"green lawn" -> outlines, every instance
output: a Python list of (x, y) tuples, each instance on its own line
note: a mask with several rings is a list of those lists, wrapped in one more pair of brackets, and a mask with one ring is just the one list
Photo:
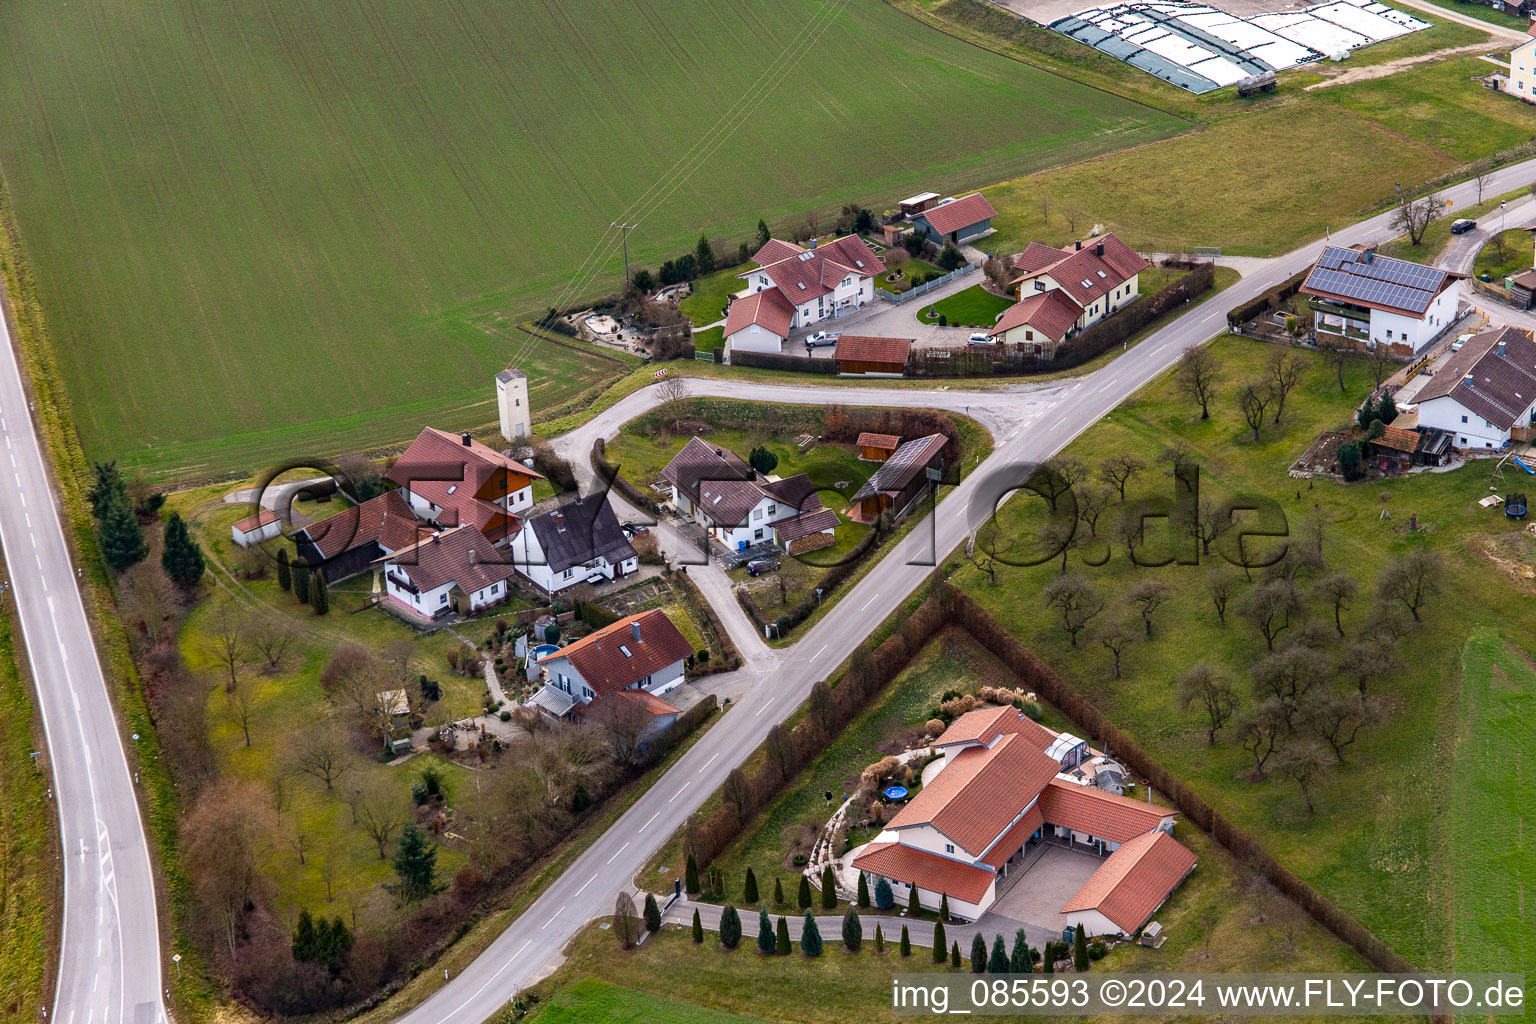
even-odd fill
[(60, 868), (54, 846), (55, 825), (47, 790), (46, 764), (32, 757), (33, 752), (47, 750), (40, 730), (35, 730), (36, 715), (31, 686), (18, 672), (12, 641), (12, 607), (7, 597), (0, 606), (0, 790), (6, 797), (0, 804), (0, 1022), (29, 1024), (37, 1019), (36, 1007), (47, 1001), (43, 988), (51, 961), (59, 910)]
[(976, 284), (935, 303), (919, 302), (918, 320), (925, 324), (936, 324), (942, 315), (950, 326), (979, 327), (991, 328), (1002, 313), (1015, 303), (1011, 300), (995, 295)]
[(745, 283), (738, 275), (756, 264), (742, 264), (721, 270), (693, 281), (693, 292), (678, 303), (678, 309), (688, 317), (696, 328), (723, 319), (732, 294), (743, 289)]
[(1485, 243), (1478, 253), (1474, 263), (1474, 274), (1480, 278), (1485, 274), (1495, 283), (1502, 285), (1503, 278), (1532, 268), (1532, 248), (1531, 233), (1527, 228), (1505, 230)]
[[(1482, 551), (1485, 545), (1520, 529), (1474, 504), (1489, 487), (1486, 466), (1351, 486), (1292, 480), (1285, 471), (1320, 430), (1344, 423), (1371, 382), (1366, 366), (1348, 363), (1342, 395), (1331, 368), (1308, 355), (1309, 375), (1288, 404), (1282, 425), (1266, 424), (1260, 442), (1253, 444), (1232, 399), (1235, 384), (1258, 372), (1273, 350), (1265, 344), (1230, 338), (1213, 343), (1225, 366), (1225, 384), (1207, 422), (1163, 377), (1068, 446), (1066, 454), (1093, 466), (1109, 454), (1130, 453), (1154, 465), (1131, 491), (1132, 495), (1165, 495), (1170, 484), (1154, 460), (1165, 445), (1180, 439), (1191, 445), (1201, 465), (1202, 495), (1261, 494), (1280, 502), (1297, 537), (1314, 505), (1323, 517), (1328, 568), (1350, 574), (1362, 591), (1343, 615), (1344, 630), (1352, 637), (1369, 624), (1374, 583), (1387, 562), (1418, 546), (1440, 551), (1450, 568), (1423, 624), (1403, 642), (1405, 669), (1378, 689), (1386, 715), (1347, 751), (1348, 764), (1325, 772), (1315, 792), (1316, 814), (1308, 814), (1296, 784), (1270, 773), (1252, 783), (1252, 761), (1228, 732), (1218, 746), (1208, 747), (1196, 715), (1175, 703), (1176, 676), (1202, 659), (1229, 673), (1245, 703), (1252, 701), (1248, 670), (1264, 653), (1264, 642), (1242, 617), (1231, 612), (1221, 626), (1206, 593), (1202, 570), (1188, 565), (1140, 570), (1129, 565), (1120, 546), (1104, 568), (1083, 570), (1110, 602), (1096, 626), (1134, 618), (1125, 594), (1140, 579), (1160, 579), (1174, 589), (1151, 640), (1137, 639), (1126, 654), (1126, 678), (1111, 680), (1107, 652), (1090, 638), (1074, 649), (1040, 598), (1056, 567), (999, 568), (996, 584), (966, 563), (953, 578), (1174, 772), (1277, 857), (1412, 961), (1428, 965), (1449, 965), (1462, 950), (1450, 924), (1461, 886), (1506, 867), (1464, 864), (1454, 855), (1455, 811), (1446, 758), (1457, 724), (1462, 651), (1474, 628), (1488, 622), (1484, 609), (1494, 606), (1509, 636), (1529, 635), (1536, 626), (1536, 612)], [(1033, 546), (1038, 502), (1014, 501), (999, 516), (1022, 551)], [(1313, 598), (1306, 614), (1332, 629), (1332, 616)], [(1411, 535), (1406, 526), (1413, 515), (1424, 528)]]
[(1500, 970), (1509, 964), (1528, 964), (1536, 944), (1536, 929), (1523, 903), (1536, 878), (1531, 836), (1524, 832), (1524, 818), (1536, 804), (1536, 790), (1527, 771), (1502, 769), (1498, 766), (1517, 765), (1536, 742), (1536, 672), (1531, 659), (1529, 634), (1507, 640), (1492, 626), (1474, 630), (1463, 653), (1451, 786), (1450, 831), (1453, 870), (1455, 949), (1457, 970)]
[(665, 1021), (681, 1024), (743, 1024), (748, 1018), (703, 1009), (662, 997), (587, 979), (562, 990), (529, 1017), (529, 1021), (539, 1024), (642, 1024), (646, 1022)]
[[(972, 47), (919, 24), (879, 0), (827, 7), (816, 0), (644, 3), (597, 0), (579, 12), (472, 0), (449, 11), (402, 0), (356, 5), (300, 0), (275, 7), (151, 1), (62, 5), (20, 0), (0, 12), (7, 57), (0, 69), (0, 158), (87, 453), (177, 475), (213, 474), (368, 436), (376, 444), (412, 435), (425, 420), (450, 429), (493, 420), (491, 376), (511, 362), (533, 377), (535, 413), (622, 371), (534, 343), (513, 326), (551, 305), (586, 302), (616, 288), (624, 266), (615, 219), (641, 225), (629, 234), (631, 266), (653, 266), (690, 248), (702, 230), (737, 242), (763, 218), (776, 227), (855, 201), (878, 210), (920, 187), (951, 191), (1163, 137), (1187, 127), (1178, 117)], [(1001, 112), (1030, 110), (1029, 132), (999, 132)], [(832, 57), (858, 75), (817, 74)]]
[(695, 331), (692, 335), (692, 341), (696, 351), (708, 351), (713, 352), (719, 350), (724, 344), (723, 327), (715, 327), (702, 331)]

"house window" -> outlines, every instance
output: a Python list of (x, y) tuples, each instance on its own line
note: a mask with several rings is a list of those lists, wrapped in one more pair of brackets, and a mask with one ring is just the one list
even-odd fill
[(572, 578), (574, 570), (572, 569), (568, 569), (563, 572), (562, 579), (568, 579)]
[(1386, 331), (1386, 336), (1389, 341), (1393, 336), (1391, 328)]
[(1025, 340), (1034, 340), (1033, 330), (1025, 330)]
[(1462, 423), (1468, 423), (1468, 418), (1465, 414), (1460, 417)]
[(759, 508), (753, 511), (752, 516), (753, 521), (760, 521), (763, 517), (763, 510)]
[(955, 848), (953, 844), (946, 843), (945, 846), (946, 853), (952, 854), (955, 853)]
[(776, 514), (776, 504), (770, 503), (767, 509), (767, 513), (771, 516)]
[(448, 601), (448, 594), (444, 594), (440, 596), (440, 606), (446, 604)]
[(1464, 436), (1459, 438), (1459, 444), (1464, 446), (1467, 442), (1467, 440)]
[(754, 540), (761, 540), (764, 535), (764, 530), (761, 528), (757, 528), (754, 532)]

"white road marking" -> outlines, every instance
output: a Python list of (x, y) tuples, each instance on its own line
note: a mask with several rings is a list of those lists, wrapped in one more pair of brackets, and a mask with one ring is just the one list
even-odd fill
[(545, 923), (540, 929), (546, 928), (558, 918), (560, 914), (564, 911), (566, 905), (562, 905)]
[(684, 784), (674, 795), (673, 797), (668, 800), (668, 803), (674, 802), (677, 797), (682, 795), (687, 789), (687, 784)]
[(860, 611), (866, 610), (874, 601), (880, 595), (877, 589), (871, 596), (861, 607)]
[(595, 873), (591, 878), (578, 889), (575, 895), (578, 896), (598, 877)]
[(521, 955), (531, 944), (531, 940), (527, 940), (513, 955), (515, 957)]
[(637, 833), (642, 832), (659, 817), (660, 811), (654, 813), (648, 821), (637, 830)]
[(606, 863), (610, 864), (630, 845), (629, 842), (625, 842), (623, 846), (610, 857)]
[(708, 768), (711, 763), (718, 758), (719, 752), (715, 752), (695, 774), (702, 774), (703, 771)]
[(764, 703), (759, 706), (758, 710), (754, 713), (753, 717), (757, 717), (761, 715), (764, 710), (768, 707), (768, 703)]
[(820, 657), (821, 653), (822, 655), (830, 644), (823, 644), (822, 646), (811, 659), (813, 661)]

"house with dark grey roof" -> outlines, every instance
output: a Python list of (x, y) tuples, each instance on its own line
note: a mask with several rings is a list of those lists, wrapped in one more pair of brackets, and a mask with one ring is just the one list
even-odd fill
[(1432, 370), (1432, 376), (1415, 396), (1419, 427), (1441, 429), (1449, 434), (1459, 449), (1499, 449), (1510, 442), (1516, 431), (1526, 432), (1536, 425), (1536, 344), (1529, 335), (1510, 326), (1476, 335)]
[(467, 615), (506, 600), (509, 595), (509, 581), (515, 571), (496, 546), (474, 524), (465, 524), (452, 529), (436, 531), (380, 560), (384, 573), (386, 600), (413, 615), (430, 619), (451, 613)]
[(686, 516), (705, 529), (710, 537), (733, 551), (744, 551), (760, 545), (774, 544), (796, 553), (833, 543), (838, 516), (824, 505), (806, 473), (782, 479), (761, 476), (734, 452), (694, 436), (663, 469), (662, 476), (672, 487), (672, 503)]
[(1462, 275), (1378, 254), (1374, 247), (1352, 248), (1327, 246), (1299, 291), (1311, 297), (1310, 305), (1317, 315), (1318, 330), (1339, 334), (1370, 347), (1384, 345), (1403, 354), (1411, 354), (1448, 329), (1456, 319), (1459, 293), (1456, 285)]
[(509, 545), (509, 556), (517, 571), (550, 596), (583, 581), (605, 582), (624, 577), (638, 569), (638, 558), (604, 493), (595, 493), (526, 519)]

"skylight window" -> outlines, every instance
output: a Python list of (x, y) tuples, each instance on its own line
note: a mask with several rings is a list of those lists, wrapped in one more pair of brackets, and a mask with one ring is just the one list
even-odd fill
[(862, 259), (856, 259), (855, 261), (856, 267), (862, 269), (864, 265)]
[(1104, 271), (1101, 270), (1097, 272), (1098, 277), (1102, 279), (1107, 277)]
[(804, 282), (799, 282), (798, 285), (801, 290), (805, 290), (806, 286)]
[(457, 488), (457, 484), (450, 486), (447, 491), (447, 494), (451, 495), (454, 494)]
[(620, 649), (625, 657), (633, 657), (631, 652), (626, 645), (621, 644)]
[(1081, 285), (1086, 288), (1091, 287), (1091, 281), (1088, 279), (1084, 279), (1081, 281)]
[(715, 505), (722, 499), (723, 495), (717, 495), (710, 504)]

